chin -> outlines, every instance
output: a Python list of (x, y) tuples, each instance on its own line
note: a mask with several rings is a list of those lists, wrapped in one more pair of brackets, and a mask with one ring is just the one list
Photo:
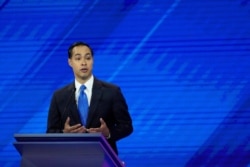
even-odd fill
[(83, 80), (86, 80), (90, 78), (90, 75), (85, 75), (81, 77)]

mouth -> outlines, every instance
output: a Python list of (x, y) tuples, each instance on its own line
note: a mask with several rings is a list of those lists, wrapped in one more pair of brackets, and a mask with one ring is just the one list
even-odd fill
[(89, 70), (86, 68), (82, 68), (80, 71), (84, 73), (85, 73)]

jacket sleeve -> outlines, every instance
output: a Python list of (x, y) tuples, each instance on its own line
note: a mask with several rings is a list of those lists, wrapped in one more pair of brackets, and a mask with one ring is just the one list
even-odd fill
[(125, 137), (129, 135), (133, 132), (132, 120), (130, 115), (128, 111), (128, 107), (125, 99), (122, 93), (120, 88), (118, 87), (115, 91), (115, 95), (113, 98), (113, 113), (115, 120), (115, 124), (111, 127), (110, 132), (111, 137), (110, 140), (114, 140), (116, 141)]
[(63, 127), (61, 119), (61, 115), (59, 111), (57, 103), (56, 95), (55, 93), (52, 97), (52, 98), (49, 109), (47, 121), (47, 128), (46, 133), (62, 133)]

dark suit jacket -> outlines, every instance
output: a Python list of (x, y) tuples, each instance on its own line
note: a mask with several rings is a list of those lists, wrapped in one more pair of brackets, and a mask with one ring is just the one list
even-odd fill
[[(127, 136), (133, 132), (132, 122), (125, 99), (121, 92), (120, 88), (112, 84), (104, 82), (94, 78), (92, 93), (91, 103), (89, 109), (87, 121), (86, 128), (95, 128), (100, 127), (100, 118), (103, 118), (107, 125), (110, 131), (111, 137), (108, 141), (114, 151), (118, 154), (116, 143), (116, 141)], [(64, 124), (68, 116), (70, 117), (70, 124), (71, 126), (82, 122), (80, 118), (75, 99), (75, 86), (74, 82), (56, 91), (53, 96), (51, 102), (48, 115), (47, 129), (46, 133), (61, 133), (64, 128)]]

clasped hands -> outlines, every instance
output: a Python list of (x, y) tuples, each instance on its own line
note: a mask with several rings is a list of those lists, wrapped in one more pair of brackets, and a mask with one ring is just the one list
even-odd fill
[(100, 132), (106, 137), (108, 137), (110, 134), (109, 130), (104, 120), (101, 117), (100, 120), (101, 126), (97, 128), (90, 128), (88, 129), (81, 125), (82, 124), (78, 124), (71, 126), (70, 125), (70, 119), (68, 116), (64, 125), (63, 133), (86, 133), (84, 132), (93, 133)]

